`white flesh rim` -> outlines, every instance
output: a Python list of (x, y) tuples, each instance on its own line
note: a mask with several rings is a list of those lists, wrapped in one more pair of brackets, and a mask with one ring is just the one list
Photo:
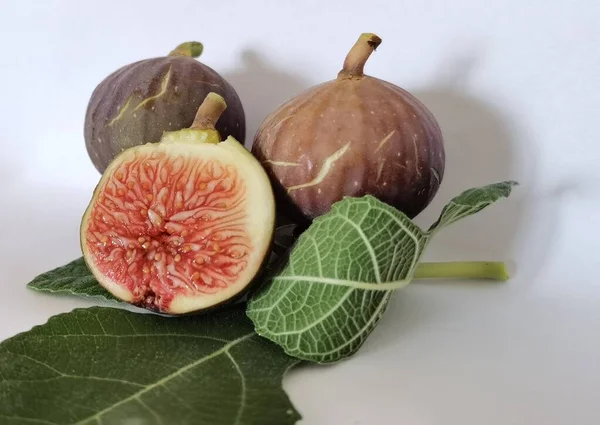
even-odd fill
[[(236, 282), (213, 294), (202, 293), (196, 296), (181, 294), (175, 295), (166, 314), (184, 314), (201, 310), (211, 307), (233, 298), (247, 287), (260, 270), (269, 253), (275, 222), (275, 202), (273, 192), (266, 173), (260, 164), (249, 151), (233, 137), (228, 137), (225, 141), (215, 144), (202, 141), (203, 137), (202, 131), (184, 130), (166, 134), (160, 143), (151, 143), (126, 150), (115, 158), (108, 167), (95, 190), (94, 197), (107, 179), (111, 178), (124, 161), (132, 159), (135, 152), (146, 153), (165, 151), (172, 155), (195, 156), (204, 160), (214, 159), (225, 165), (234, 165), (240, 179), (245, 183), (246, 189), (247, 234), (252, 245), (246, 267), (237, 277)], [(101, 285), (117, 298), (129, 302), (133, 302), (133, 296), (128, 289), (97, 271), (94, 262), (94, 256), (88, 249), (85, 235), (93, 205), (92, 201), (83, 215), (80, 238), (83, 253), (88, 266)]]

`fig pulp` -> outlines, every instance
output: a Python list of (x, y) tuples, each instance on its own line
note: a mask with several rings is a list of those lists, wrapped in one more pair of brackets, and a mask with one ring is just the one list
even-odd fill
[(215, 92), (223, 96), (228, 106), (215, 127), (224, 138), (231, 135), (243, 144), (245, 137), (245, 114), (240, 100), (234, 88), (220, 75), (214, 70), (195, 59), (203, 50), (202, 44), (197, 42), (188, 42), (180, 45), (167, 56), (141, 60), (124, 66), (109, 75), (96, 87), (89, 101), (85, 117), (84, 134), (87, 151), (94, 165), (102, 173), (114, 157), (125, 149), (151, 141), (159, 140), (164, 131), (174, 131), (189, 127), (192, 123), (199, 106), (209, 92)]
[(211, 92), (200, 107), (191, 128), (165, 133), (159, 143), (149, 143), (125, 150), (112, 161), (102, 176), (82, 220), (81, 242), (85, 260), (98, 282), (118, 298), (138, 306), (168, 314), (184, 314), (208, 308), (240, 296), (258, 274), (268, 255), (274, 229), (275, 205), (273, 194), (267, 175), (256, 159), (231, 135), (223, 142), (213, 125), (226, 107), (223, 97)]
[(270, 176), (281, 210), (299, 221), (308, 221), (329, 211), (331, 205), (346, 196), (357, 197), (371, 195), (397, 208), (412, 218), (425, 208), (436, 194), (444, 174), (445, 156), (441, 131), (432, 113), (410, 93), (390, 83), (364, 74), (363, 69), (368, 58), (382, 41), (375, 34), (363, 34), (348, 54), (337, 79), (315, 86), (285, 103), (265, 119), (255, 137), (252, 152), (261, 162)]

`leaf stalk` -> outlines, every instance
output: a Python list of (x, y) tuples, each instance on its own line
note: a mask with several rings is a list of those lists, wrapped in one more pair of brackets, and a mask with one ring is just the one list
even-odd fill
[(487, 279), (499, 281), (505, 281), (510, 279), (504, 262), (469, 261), (471, 262), (423, 262), (418, 265), (414, 275), (414, 279)]

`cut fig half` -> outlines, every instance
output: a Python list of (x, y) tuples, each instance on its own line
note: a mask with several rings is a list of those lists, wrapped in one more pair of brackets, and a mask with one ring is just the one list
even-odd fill
[(247, 290), (268, 258), (274, 230), (275, 204), (273, 192), (267, 176), (261, 165), (244, 146), (231, 136), (222, 142), (214, 126), (226, 106), (222, 97), (211, 92), (200, 106), (193, 125), (188, 129), (165, 133), (160, 141), (130, 148), (118, 155), (108, 166), (94, 192), (93, 197), (82, 219), (81, 244), (86, 263), (100, 284), (119, 299), (150, 310), (168, 314), (183, 314), (200, 311), (237, 298)]

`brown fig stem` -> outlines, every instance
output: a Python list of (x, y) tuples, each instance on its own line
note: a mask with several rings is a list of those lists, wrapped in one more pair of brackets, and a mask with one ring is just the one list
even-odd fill
[(216, 93), (210, 92), (206, 97), (200, 106), (197, 112), (194, 120), (190, 128), (198, 130), (215, 130), (215, 125), (218, 120), (227, 107), (227, 105), (223, 97)]
[(371, 33), (363, 33), (359, 38), (347, 55), (344, 62), (343, 69), (338, 74), (338, 78), (340, 79), (364, 76), (364, 67), (367, 61), (370, 56), (382, 42), (382, 39), (376, 35)]
[(173, 50), (169, 54), (168, 56), (185, 56), (195, 58), (201, 55), (203, 48), (203, 44), (199, 42), (194, 41), (190, 42), (186, 42), (179, 45)]

